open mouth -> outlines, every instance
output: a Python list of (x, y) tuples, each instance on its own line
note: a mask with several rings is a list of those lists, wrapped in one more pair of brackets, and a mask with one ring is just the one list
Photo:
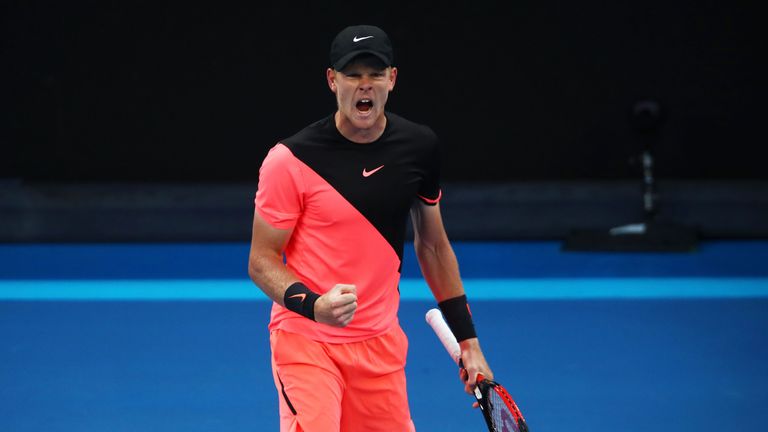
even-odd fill
[(363, 112), (367, 112), (371, 110), (373, 106), (373, 101), (369, 99), (361, 99), (356, 103), (356, 107), (359, 111)]

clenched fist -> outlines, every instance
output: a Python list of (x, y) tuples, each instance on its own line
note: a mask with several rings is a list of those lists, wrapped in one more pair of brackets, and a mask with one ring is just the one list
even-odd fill
[(357, 303), (356, 286), (348, 284), (337, 284), (329, 291), (318, 298), (314, 305), (315, 321), (337, 327), (345, 327), (352, 320), (357, 307)]

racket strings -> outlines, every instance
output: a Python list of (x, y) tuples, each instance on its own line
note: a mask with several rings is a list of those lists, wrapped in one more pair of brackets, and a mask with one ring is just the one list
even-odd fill
[(494, 389), (488, 393), (488, 403), (490, 406), (491, 419), (493, 420), (493, 426), (496, 430), (496, 432), (520, 432), (520, 429), (517, 423), (517, 418), (510, 408), (504, 395), (500, 394)]
[(522, 418), (517, 410), (513, 400), (503, 389), (493, 388), (488, 394), (488, 400), (490, 415), (496, 432), (525, 432), (521, 428), (518, 419)]

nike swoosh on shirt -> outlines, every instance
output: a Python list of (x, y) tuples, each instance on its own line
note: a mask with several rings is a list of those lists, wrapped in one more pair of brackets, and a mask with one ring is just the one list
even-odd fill
[(358, 37), (357, 36), (353, 37), (353, 42), (356, 42), (354, 43), (367, 39), (372, 38), (375, 36), (371, 35), (370, 36)]
[(363, 177), (368, 177), (372, 175), (384, 167), (384, 165), (382, 165), (370, 171), (368, 171), (364, 168), (362, 173)]
[(290, 298), (299, 298), (300, 300), (300, 302), (302, 302), (304, 301), (306, 297), (306, 293), (300, 293), (287, 297)]

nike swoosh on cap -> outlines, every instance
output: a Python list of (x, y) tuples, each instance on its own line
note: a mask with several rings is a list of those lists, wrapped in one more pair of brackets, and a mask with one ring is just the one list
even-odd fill
[(354, 43), (367, 39), (372, 38), (375, 36), (371, 35), (369, 36), (359, 37), (357, 36), (353, 37), (353, 42), (356, 42)]

